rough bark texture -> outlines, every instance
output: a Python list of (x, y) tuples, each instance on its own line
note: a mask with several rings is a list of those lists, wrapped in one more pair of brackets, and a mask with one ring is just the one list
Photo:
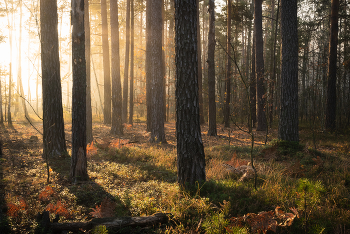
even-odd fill
[(110, 124), (111, 122), (111, 90), (110, 71), (110, 63), (109, 59), (110, 57), (109, 52), (108, 31), (107, 10), (107, 5), (106, 0), (101, 0), (101, 6), (102, 28), (102, 40), (103, 60), (104, 82), (104, 123), (106, 124)]
[(112, 73), (112, 122), (111, 133), (118, 135), (123, 135), (122, 110), (123, 112), (122, 105), (122, 91), (121, 87), (120, 66), (119, 41), (119, 33), (118, 10), (118, 0), (110, 1), (110, 5), (111, 21), (110, 19), (111, 27), (111, 44), (112, 56), (111, 60), (112, 64), (111, 63)]
[(298, 142), (299, 140), (298, 123), (299, 125), (298, 116), (298, 33), (297, 29), (298, 25), (297, 16), (297, 0), (282, 0), (281, 5), (281, 16), (282, 50), (282, 62), (281, 85), (281, 93), (280, 116), (279, 121), (278, 136), (281, 140)]
[(131, 0), (131, 35), (130, 42), (131, 40), (130, 57), (130, 90), (129, 109), (129, 124), (133, 125), (133, 116), (134, 110), (133, 112), (134, 102), (134, 0)]
[(164, 128), (164, 99), (163, 94), (164, 90), (163, 85), (164, 79), (162, 67), (162, 33), (161, 33), (163, 25), (162, 16), (162, 1), (156, 0), (148, 0), (147, 4), (147, 8), (150, 7), (148, 13), (150, 14), (149, 19), (149, 25), (147, 37), (147, 42), (149, 45), (146, 51), (148, 60), (148, 66), (146, 72), (146, 76), (149, 81), (150, 90), (149, 88), (150, 96), (150, 115), (151, 127), (150, 129), (151, 133), (150, 142), (166, 142)]
[(61, 84), (60, 71), (59, 50), (57, 24), (58, 26), (57, 7), (57, 0), (50, 1), (40, 0), (40, 12), (41, 22), (40, 26), (41, 32), (41, 50), (42, 72), (42, 89), (43, 111), (43, 132), (44, 154), (50, 157), (54, 156), (67, 155), (65, 139), (63, 114), (62, 101)]
[(231, 17), (231, 0), (227, 0), (227, 12), (228, 10), (227, 19), (227, 37), (226, 54), (227, 52), (226, 59), (226, 67), (225, 88), (225, 96), (224, 115), (224, 126), (226, 127), (230, 127), (230, 107), (231, 87), (231, 74), (232, 76), (231, 67)]
[(336, 124), (336, 90), (337, 56), (338, 32), (338, 20), (339, 4), (339, 0), (331, 0), (331, 16), (330, 35), (329, 48), (328, 71), (328, 79), (327, 96), (326, 113), (326, 117), (325, 124), (326, 130), (331, 131), (335, 130)]
[(262, 0), (255, 0), (254, 22), (255, 32), (255, 39), (256, 51), (255, 49), (256, 57), (256, 74), (257, 84), (256, 88), (257, 94), (257, 103), (258, 101), (257, 109), (258, 107), (257, 114), (257, 131), (265, 131), (267, 126), (266, 126), (265, 103), (265, 99), (264, 74), (264, 66), (263, 47), (263, 43), (262, 20)]
[(90, 30), (89, 9), (89, 0), (84, 0), (84, 8), (85, 6), (84, 12), (85, 10), (84, 17), (85, 39), (85, 48), (86, 70), (86, 142), (90, 144), (93, 140), (92, 129), (92, 119), (91, 98), (91, 82), (90, 61), (90, 53), (91, 49), (90, 34)]
[(72, 22), (72, 54), (73, 76), (72, 106), (72, 153), (70, 175), (71, 180), (75, 182), (78, 180), (87, 180), (88, 178), (86, 162), (87, 161), (86, 156), (86, 72), (85, 49), (84, 13), (84, 0), (72, 0), (71, 20)]
[(215, 90), (215, 5), (214, 0), (209, 0), (209, 10), (210, 18), (208, 38), (208, 88), (209, 110), (209, 123), (208, 136), (217, 136), (216, 115)]
[(205, 158), (203, 144), (201, 136), (199, 117), (198, 86), (197, 31), (197, 19), (196, 15), (197, 7), (196, 0), (175, 0), (175, 28), (176, 34), (175, 38), (176, 66), (176, 111), (177, 157), (178, 179), (179, 184), (183, 186), (194, 186), (196, 182), (201, 182), (205, 181)]
[(124, 73), (123, 86), (123, 106), (122, 119), (123, 123), (127, 123), (127, 115), (128, 95), (128, 91), (129, 67), (129, 63), (130, 43), (130, 0), (127, 0), (126, 20), (126, 37), (125, 42), (126, 40), (125, 53)]

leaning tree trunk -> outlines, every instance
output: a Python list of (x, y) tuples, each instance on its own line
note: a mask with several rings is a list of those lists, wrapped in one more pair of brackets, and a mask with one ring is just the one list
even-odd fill
[(57, 9), (57, 0), (50, 1), (42, 0), (40, 2), (40, 14), (41, 46), (42, 81), (42, 91), (43, 113), (43, 131), (44, 155), (51, 156), (67, 155), (65, 139), (61, 88), (60, 66), (59, 55), (59, 49), (57, 25), (58, 24)]
[(88, 180), (87, 168), (86, 147), (86, 77), (85, 45), (84, 15), (84, 0), (72, 0), (71, 18), (72, 26), (72, 54), (73, 76), (72, 108), (72, 153), (70, 174), (70, 178), (72, 182)]
[(287, 141), (299, 142), (298, 117), (298, 33), (297, 29), (298, 25), (297, 14), (297, 0), (282, 0), (281, 3), (281, 22), (282, 44), (282, 63), (281, 86), (281, 101), (278, 134), (279, 139)]
[(176, 111), (177, 155), (178, 183), (186, 188), (193, 186), (198, 182), (205, 182), (205, 158), (203, 145), (201, 137), (201, 133), (199, 117), (198, 84), (197, 24), (197, 19), (196, 15), (197, 7), (196, 0), (175, 0), (175, 29), (176, 33), (175, 40), (176, 44), (175, 48), (176, 56)]
[(328, 83), (327, 92), (326, 113), (326, 117), (325, 124), (326, 130), (330, 131), (334, 131), (336, 126), (336, 87), (337, 59), (337, 55), (338, 33), (338, 20), (339, 4), (339, 0), (332, 0), (331, 5), (331, 17), (330, 36), (329, 47), (328, 70)]
[(208, 44), (208, 88), (209, 110), (209, 123), (208, 136), (217, 136), (216, 115), (215, 90), (215, 5), (214, 0), (209, 0), (209, 7), (210, 21), (209, 25)]
[(111, 16), (111, 32), (112, 66), (112, 122), (111, 133), (118, 135), (123, 135), (122, 110), (123, 112), (122, 105), (122, 91), (121, 87), (120, 66), (119, 41), (119, 33), (118, 10), (118, 2), (119, 1), (115, 0), (110, 2)]

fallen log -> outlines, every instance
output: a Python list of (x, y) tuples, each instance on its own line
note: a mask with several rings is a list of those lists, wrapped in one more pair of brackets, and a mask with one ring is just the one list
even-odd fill
[(58, 233), (64, 231), (73, 231), (86, 230), (90, 230), (97, 226), (102, 225), (106, 226), (108, 228), (113, 228), (113, 229), (129, 227), (139, 227), (152, 226), (156, 224), (159, 224), (168, 222), (170, 214), (168, 213), (157, 213), (151, 216), (135, 217), (130, 217), (108, 218), (95, 218), (88, 222), (82, 222), (60, 223), (50, 223), (49, 227), (54, 233)]

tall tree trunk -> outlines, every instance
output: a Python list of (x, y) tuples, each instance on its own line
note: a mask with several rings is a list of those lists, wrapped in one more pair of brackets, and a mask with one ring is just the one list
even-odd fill
[[(203, 104), (202, 83), (203, 85), (202, 73), (202, 69), (201, 52), (202, 48), (201, 47), (200, 25), (199, 16), (199, 0), (197, 0), (197, 33), (198, 59), (198, 84), (199, 100), (200, 120), (200, 124), (204, 124), (205, 120), (204, 119)], [(204, 20), (203, 23), (204, 25)]]
[(86, 70), (86, 142), (87, 144), (92, 142), (93, 140), (92, 127), (92, 119), (91, 98), (91, 84), (90, 55), (91, 48), (90, 35), (90, 29), (89, 8), (89, 0), (84, 0), (84, 8), (85, 6), (84, 12), (84, 17), (85, 39), (85, 48)]
[(226, 52), (227, 52), (226, 59), (226, 67), (225, 88), (225, 96), (224, 115), (224, 126), (226, 127), (230, 127), (230, 106), (231, 86), (231, 36), (231, 3), (232, 5), (231, 0), (227, 0), (227, 36), (226, 34), (227, 39)]
[(331, 19), (330, 34), (329, 47), (328, 70), (328, 81), (327, 94), (326, 115), (325, 126), (327, 131), (334, 131), (336, 127), (336, 90), (337, 56), (338, 34), (338, 20), (339, 4), (339, 0), (331, 0)]
[(130, 0), (127, 0), (126, 20), (126, 37), (125, 42), (126, 40), (125, 53), (124, 73), (123, 88), (123, 106), (122, 119), (123, 123), (126, 123), (127, 121), (127, 117), (128, 93), (128, 84), (129, 72), (128, 74), (129, 68), (129, 63), (130, 43)]
[(131, 42), (131, 46), (130, 53), (131, 53), (130, 58), (130, 91), (129, 110), (129, 124), (133, 125), (134, 103), (134, 0), (131, 0), (131, 39), (130, 37)]
[(250, 106), (251, 110), (250, 111), (251, 115), (252, 127), (255, 128), (256, 126), (257, 119), (256, 116), (256, 81), (255, 62), (255, 31), (253, 34), (253, 38), (252, 57), (251, 67), (250, 80)]
[(298, 35), (297, 4), (297, 0), (282, 0), (281, 5), (281, 22), (282, 44), (282, 64), (281, 87), (281, 101), (278, 134), (279, 139), (286, 141), (290, 141), (299, 142), (299, 134), (298, 123), (299, 125), (298, 114)]
[(215, 5), (214, 0), (209, 0), (209, 10), (210, 18), (208, 38), (208, 88), (209, 110), (209, 123), (208, 136), (216, 136), (217, 134), (216, 118), (215, 85)]
[(67, 153), (66, 148), (64, 126), (62, 101), (60, 69), (58, 34), (57, 27), (58, 23), (57, 8), (57, 0), (50, 1), (40, 0), (40, 7), (41, 53), (42, 75), (42, 91), (43, 113), (43, 132), (44, 154), (49, 157), (66, 155)]
[[(10, 67), (9, 71), (10, 69), (9, 76), (9, 86), (8, 103), (8, 118), (7, 116), (8, 122), (8, 126), (9, 128), (13, 128), (11, 113), (11, 104), (12, 84), (11, 86), (12, 82), (12, 63), (10, 61)], [(10, 45), (11, 49), (10, 49), (12, 52), (12, 48), (11, 44), (12, 44), (10, 41)], [(9, 60), (12, 61), (12, 60), (13, 59)], [(12, 59), (12, 56), (11, 57)]]
[(197, 19), (196, 15), (197, 7), (196, 0), (175, 0), (175, 28), (176, 33), (175, 40), (176, 44), (175, 48), (176, 54), (176, 112), (177, 120), (176, 124), (177, 142), (177, 157), (178, 179), (179, 184), (186, 188), (194, 186), (198, 182), (205, 182), (205, 158), (203, 145), (201, 135), (199, 116), (198, 85), (198, 79), (197, 24)]
[[(151, 116), (150, 114), (151, 122), (151, 127), (150, 129), (151, 133), (150, 142), (161, 142), (166, 143), (164, 125), (164, 98), (163, 94), (164, 90), (163, 84), (164, 80), (164, 76), (162, 66), (162, 35), (161, 33), (163, 25), (162, 16), (162, 7), (163, 9), (162, 1), (156, 0), (148, 0), (147, 5), (147, 9), (149, 6), (149, 10), (147, 10), (147, 14), (150, 14), (149, 18), (149, 26), (147, 36), (147, 42), (149, 45), (146, 50), (148, 61), (147, 60), (148, 66), (146, 72), (147, 79), (151, 82), (149, 83), (150, 87), (149, 92), (150, 90)], [(148, 108), (147, 112), (150, 110)]]
[(111, 122), (111, 92), (110, 71), (109, 51), (108, 32), (107, 10), (107, 5), (106, 0), (101, 0), (101, 6), (102, 28), (102, 41), (103, 57), (103, 61), (104, 83), (104, 123), (106, 124), (110, 124)]
[(88, 180), (86, 150), (86, 71), (85, 48), (84, 12), (84, 0), (72, 0), (71, 18), (72, 26), (72, 52), (73, 80), (72, 103), (72, 154), (71, 161), (70, 178), (72, 182)]
[(146, 119), (147, 127), (146, 131), (151, 131), (151, 126), (152, 122), (151, 119), (152, 113), (151, 92), (151, 84), (150, 86), (151, 76), (147, 75), (147, 71), (151, 69), (151, 62), (150, 64), (151, 54), (147, 52), (148, 51), (149, 51), (151, 47), (150, 39), (149, 41), (150, 35), (149, 36), (151, 27), (150, 22), (151, 24), (151, 14), (150, 1), (152, 0), (147, 0), (146, 4), (146, 57), (145, 63), (146, 77), (146, 96), (147, 116), (147, 121)]
[(257, 131), (265, 131), (267, 126), (266, 125), (265, 104), (265, 100), (264, 73), (264, 66), (263, 47), (263, 43), (262, 20), (262, 0), (254, 0), (255, 2), (254, 20), (255, 34), (255, 47), (256, 59), (256, 65), (255, 70), (256, 68), (257, 90), (257, 100), (258, 104), (257, 117)]
[(111, 38), (112, 60), (112, 118), (112, 122), (111, 133), (117, 135), (123, 135), (122, 110), (123, 112), (122, 103), (122, 93), (120, 71), (120, 65), (119, 42), (119, 33), (118, 10), (118, 2), (119, 1), (115, 0), (110, 2), (111, 16)]

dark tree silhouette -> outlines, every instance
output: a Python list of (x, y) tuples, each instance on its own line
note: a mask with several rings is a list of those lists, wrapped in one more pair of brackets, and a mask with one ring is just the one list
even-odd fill
[(209, 0), (209, 10), (210, 18), (208, 38), (208, 88), (209, 110), (209, 123), (208, 136), (217, 136), (216, 115), (215, 90), (215, 5), (214, 0)]
[(337, 64), (337, 56), (338, 34), (338, 22), (339, 4), (339, 0), (331, 0), (331, 19), (330, 34), (329, 47), (328, 70), (328, 79), (327, 96), (326, 113), (326, 117), (325, 124), (326, 130), (331, 131), (335, 130), (336, 126), (336, 104), (337, 99), (336, 94), (336, 86)]
[(265, 99), (264, 74), (264, 66), (263, 47), (263, 43), (262, 20), (262, 0), (255, 0), (254, 20), (255, 36), (255, 56), (256, 56), (255, 60), (256, 66), (255, 65), (257, 84), (256, 82), (257, 100), (258, 103), (257, 108), (257, 131), (265, 131), (267, 126), (266, 120), (265, 107)]
[(146, 72), (147, 79), (149, 80), (149, 96), (151, 105), (149, 107), (152, 109), (147, 109), (147, 112), (150, 111), (150, 127), (151, 135), (150, 142), (166, 142), (164, 128), (164, 101), (163, 94), (164, 90), (163, 85), (164, 79), (162, 67), (162, 33), (161, 33), (163, 25), (162, 16), (162, 1), (156, 0), (148, 0), (147, 3), (147, 13), (151, 15), (148, 17), (149, 21), (149, 26), (146, 40), (149, 46), (147, 48), (146, 52), (148, 60), (147, 62), (148, 64)]
[(57, 24), (58, 26), (57, 5), (57, 0), (50, 1), (40, 0), (40, 19), (41, 41), (41, 52), (42, 74), (42, 89), (43, 111), (43, 133), (44, 155), (51, 157), (53, 157), (67, 154), (65, 139), (63, 113), (62, 103), (61, 82), (60, 71), (59, 50)]
[(185, 187), (194, 186), (196, 182), (201, 182), (205, 181), (205, 158), (203, 145), (201, 137), (201, 132), (199, 118), (198, 83), (197, 34), (197, 19), (196, 15), (197, 7), (197, 0), (175, 0), (175, 32), (176, 72), (176, 111), (177, 157), (178, 179), (179, 184)]
[(297, 11), (297, 0), (281, 0), (281, 25), (282, 47), (282, 61), (281, 84), (281, 96), (280, 113), (278, 133), (279, 139), (289, 141), (299, 141), (298, 120), (298, 33), (297, 26), (298, 28)]
[(70, 175), (71, 180), (74, 182), (88, 179), (87, 169), (86, 146), (86, 73), (85, 46), (84, 14), (84, 0), (72, 0), (71, 18), (72, 26), (72, 54), (73, 76), (72, 108), (72, 153)]
[(119, 41), (119, 33), (118, 10), (118, 2), (119, 1), (115, 0), (110, 2), (111, 16), (111, 32), (112, 66), (112, 122), (111, 133), (118, 135), (123, 135), (122, 110), (123, 112), (122, 105), (122, 91), (121, 87), (120, 66)]
[(107, 10), (107, 5), (106, 0), (101, 0), (101, 6), (102, 28), (102, 39), (103, 61), (104, 83), (104, 123), (106, 124), (110, 124), (111, 122), (111, 90), (110, 71), (109, 50), (108, 35), (108, 31)]

